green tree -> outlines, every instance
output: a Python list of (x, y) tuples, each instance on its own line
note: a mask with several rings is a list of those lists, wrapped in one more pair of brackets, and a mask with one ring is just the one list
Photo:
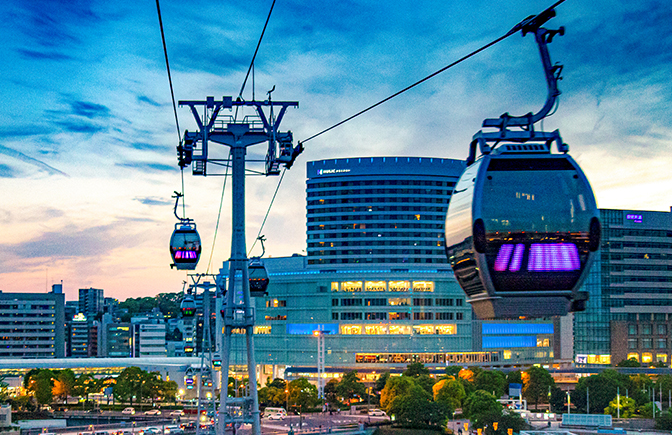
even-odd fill
[(488, 392), (483, 390), (476, 390), (464, 400), (463, 411), (464, 416), (470, 419), (475, 428), (482, 428), (491, 420), (502, 416), (503, 410), (502, 406), (497, 400), (495, 396)]
[(357, 370), (353, 370), (345, 373), (336, 388), (337, 394), (349, 403), (356, 397), (361, 398), (366, 394), (366, 388), (357, 375)]
[(54, 385), (54, 375), (50, 370), (44, 369), (38, 372), (34, 378), (34, 382), (31, 383), (31, 390), (34, 394), (35, 399), (37, 400), (38, 404), (43, 405), (49, 404), (52, 402), (53, 398), (52, 390)]
[(337, 392), (338, 380), (334, 379), (330, 379), (325, 385), (324, 393), (325, 397), (325, 400), (331, 409), (335, 409), (339, 407), (338, 393)]
[(629, 358), (631, 359), (625, 359), (621, 361), (617, 364), (617, 367), (641, 367), (641, 366), (640, 362), (633, 358)]
[[(259, 390), (258, 394), (259, 396), (259, 401), (262, 406), (269, 407), (267, 406), (276, 407), (284, 407), (286, 403), (287, 399), (287, 395), (284, 388), (277, 388), (271, 385), (267, 385)], [(325, 389), (326, 392), (326, 386)]]
[(453, 366), (449, 366), (445, 368), (445, 373), (447, 376), (451, 376), (456, 379), (457, 378), (459, 373), (462, 369), (464, 367), (460, 366), (454, 365)]
[(514, 383), (515, 384), (523, 384), (522, 377), (522, 372), (519, 370), (515, 370), (517, 371), (512, 371), (507, 374), (506, 377), (507, 383), (510, 384)]
[(380, 375), (376, 381), (374, 388), (374, 392), (379, 393), (380, 393), (385, 386), (387, 382), (387, 381), (390, 377), (390, 372), (385, 372), (380, 374)]
[(561, 413), (567, 412), (567, 409), (566, 405), (567, 401), (567, 393), (556, 386), (551, 389), (550, 405), (552, 412)]
[(414, 385), (403, 395), (395, 397), (390, 406), (389, 413), (395, 416), (395, 421), (399, 424), (405, 427), (419, 428), (430, 427), (438, 427), (446, 420), (450, 412), (446, 403), (442, 402), (433, 402), (432, 397), (425, 389), (418, 385)]
[(425, 367), (423, 363), (419, 362), (414, 362), (407, 365), (407, 369), (403, 372), (403, 376), (408, 376), (417, 378), (422, 375), (429, 375), (429, 370)]
[(141, 403), (144, 396), (147, 392), (142, 388), (145, 380), (145, 376), (146, 372), (137, 367), (132, 366), (124, 369), (117, 378), (117, 381), (113, 388), (113, 392), (115, 399), (121, 402), (130, 402), (132, 407), (134, 398)]
[(66, 369), (56, 373), (56, 378), (54, 382), (54, 386), (52, 392), (53, 395), (59, 398), (62, 402), (67, 403), (68, 397), (72, 395), (74, 392), (76, 381), (76, 377), (74, 373), (71, 369)]
[(483, 370), (474, 378), (474, 385), (477, 390), (484, 390), (493, 393), (496, 397), (500, 397), (505, 394), (508, 384), (506, 380), (506, 377), (503, 372), (495, 370)]
[(290, 405), (297, 406), (302, 413), (305, 408), (313, 407), (316, 406), (318, 402), (317, 387), (312, 384), (305, 378), (300, 378), (289, 382), (289, 401)]
[(522, 373), (523, 385), (523, 395), (529, 403), (534, 403), (536, 410), (539, 403), (548, 402), (549, 396), (548, 394), (555, 385), (553, 378), (547, 370), (541, 367), (534, 366)]
[(661, 430), (672, 430), (672, 411), (669, 409), (663, 413), (660, 417), (656, 419), (655, 428)]
[(415, 384), (413, 378), (406, 376), (395, 376), (389, 378), (385, 386), (381, 392), (380, 405), (382, 409), (389, 413), (390, 407), (393, 401), (396, 397), (405, 395)]
[(571, 404), (576, 407), (578, 412), (586, 413), (587, 396), (590, 395), (590, 406), (591, 410), (598, 410), (598, 412), (608, 407), (610, 402), (615, 398), (620, 391), (621, 396), (625, 395), (626, 389), (629, 393), (629, 396), (635, 400), (637, 404), (641, 404), (645, 402), (639, 401), (645, 398), (640, 398), (641, 394), (640, 388), (636, 387), (637, 383), (644, 382), (649, 379), (635, 377), (636, 382), (629, 376), (616, 372), (615, 370), (607, 369), (596, 375), (580, 378), (574, 390), (571, 394)]
[(462, 403), (466, 396), (463, 384), (459, 380), (451, 379), (440, 380), (435, 386), (434, 393), (434, 401), (446, 403), (451, 413), (462, 406)]
[(284, 380), (280, 378), (274, 378), (268, 385), (268, 386), (283, 390), (285, 390), (287, 386), (287, 382)]
[[(636, 403), (634, 399), (622, 396), (620, 399), (616, 399), (612, 400), (606, 408), (604, 408), (604, 413), (612, 415), (614, 417), (620, 416), (620, 418), (630, 418), (636, 415)], [(620, 404), (620, 415), (618, 409)]]
[(168, 380), (170, 381), (163, 381), (161, 387), (160, 395), (164, 401), (176, 402), (176, 398), (178, 391), (179, 387), (176, 381)]

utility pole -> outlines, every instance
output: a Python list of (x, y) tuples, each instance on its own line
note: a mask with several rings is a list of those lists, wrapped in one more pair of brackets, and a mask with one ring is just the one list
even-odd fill
[[(222, 357), (222, 383), (217, 433), (223, 435), (227, 423), (232, 423), (234, 427), (244, 423), (252, 424), (252, 435), (261, 435), (260, 415), (258, 402), (256, 366), (253, 340), (255, 313), (250, 293), (245, 235), (245, 188), (247, 148), (264, 142), (268, 144), (264, 170), (255, 172), (262, 175), (279, 175), (281, 164), (289, 169), (303, 149), (300, 143), (294, 148), (292, 132), (278, 132), (278, 127), (288, 107), (298, 107), (298, 102), (271, 102), (271, 91), (266, 101), (233, 101), (232, 97), (222, 97), (222, 101), (216, 101), (214, 97), (207, 97), (205, 101), (180, 101), (179, 106), (189, 106), (199, 129), (195, 132), (185, 132), (182, 143), (178, 147), (178, 163), (181, 168), (192, 166), (192, 175), (226, 175), (209, 171), (214, 168), (231, 167), (232, 201), (232, 235), (227, 288), (222, 281), (223, 302), (221, 312), (223, 318)], [(231, 343), (233, 329), (244, 331), (247, 349), (247, 372), (249, 384), (248, 393), (241, 397), (227, 398), (228, 375), (231, 359)], [(234, 109), (254, 108), (256, 114), (252, 117), (245, 117), (241, 122), (231, 115), (224, 115), (224, 111)], [(230, 148), (230, 159), (210, 154), (210, 141)], [(236, 294), (236, 289), (242, 289), (242, 301)], [(227, 406), (235, 407), (235, 412), (229, 413)], [(280, 108), (276, 117), (274, 113), (275, 107)], [(268, 116), (263, 109), (271, 110)]]
[(325, 350), (324, 337), (325, 331), (321, 330), (317, 330), (313, 332), (317, 339), (317, 377), (318, 399), (324, 399), (325, 377)]

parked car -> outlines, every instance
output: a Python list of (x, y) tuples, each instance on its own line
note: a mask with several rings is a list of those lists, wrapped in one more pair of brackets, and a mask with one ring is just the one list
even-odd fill
[(126, 407), (122, 412), (122, 414), (127, 415), (134, 415), (136, 412), (134, 408), (132, 407)]
[(378, 409), (371, 409), (368, 411), (368, 415), (371, 416), (379, 416), (386, 417), (387, 415), (385, 412), (385, 411)]
[(144, 414), (145, 415), (161, 415), (161, 411), (158, 409), (150, 409), (152, 410), (145, 411)]

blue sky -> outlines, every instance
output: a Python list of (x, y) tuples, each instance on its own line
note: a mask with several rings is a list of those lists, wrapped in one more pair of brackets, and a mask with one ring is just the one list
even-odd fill
[[(171, 193), (181, 187), (174, 149), (177, 138), (154, 1), (100, 1), (10, 0), (2, 9), (0, 81), (0, 169), (1, 203), (0, 290), (7, 292), (41, 292), (63, 279), (67, 298), (74, 299), (78, 288), (94, 286), (117, 298), (179, 291), (186, 274), (169, 269), (168, 241), (174, 224)], [(374, 103), (507, 32), (517, 22), (548, 7), (549, 1), (335, 1), (307, 2), (278, 0), (256, 61), (254, 91), (259, 100), (275, 85), (274, 99), (300, 101), (299, 109), (289, 109), (281, 127), (302, 140)], [(566, 34), (550, 44), (552, 60), (564, 64), (559, 110), (544, 122), (545, 129), (558, 129), (591, 181), (600, 207), (669, 211), (672, 204), (672, 116), (672, 5), (663, 1), (565, 1), (547, 27), (566, 26)], [(485, 118), (536, 111), (543, 104), (546, 90), (534, 40), (517, 34), (462, 64), (337, 129), (308, 142), (296, 165), (286, 175), (265, 228), (269, 256), (291, 255), (305, 250), (305, 162), (326, 158), (398, 155), (465, 159), (470, 139)], [(209, 96), (237, 95), (272, 1), (163, 1), (161, 5), (177, 100), (199, 100)], [(229, 254), (230, 192), (225, 193), (223, 218), (208, 270), (223, 178), (185, 175), (186, 213), (197, 221), (205, 249), (197, 272), (216, 271)], [(254, 240), (278, 179), (257, 177), (248, 179), (247, 246)], [(181, 130), (195, 128), (190, 112), (179, 108)], [(252, 81), (248, 82), (244, 98), (252, 99)]]

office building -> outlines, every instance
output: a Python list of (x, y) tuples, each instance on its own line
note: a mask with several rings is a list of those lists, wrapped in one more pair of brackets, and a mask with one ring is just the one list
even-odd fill
[(0, 292), (0, 358), (20, 358), (25, 359), (60, 358), (65, 357), (64, 304), (64, 296), (63, 292), (39, 293), (6, 293)]
[(131, 357), (133, 353), (132, 348), (132, 329), (130, 323), (110, 323), (105, 325), (106, 329), (106, 357), (119, 358), (123, 357), (126, 358)]
[(645, 364), (660, 364), (669, 366), (672, 353), (672, 213), (652, 211), (601, 209), (602, 233), (601, 252), (584, 286), (590, 295), (586, 311), (574, 315), (575, 362), (579, 365), (614, 365), (627, 358), (633, 358)]
[(88, 319), (94, 319), (98, 314), (104, 312), (104, 298), (103, 289), (87, 288), (89, 289), (79, 289), (79, 313), (82, 313)]

